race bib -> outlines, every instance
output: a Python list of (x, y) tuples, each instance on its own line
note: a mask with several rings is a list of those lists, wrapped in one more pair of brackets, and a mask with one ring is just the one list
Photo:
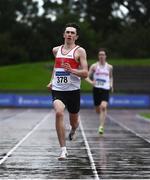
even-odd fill
[(104, 86), (104, 85), (106, 81), (107, 80), (101, 79), (96, 79), (96, 85), (99, 86)]
[(69, 84), (71, 82), (70, 77), (70, 72), (58, 71), (57, 71), (55, 75), (55, 82), (60, 85)]

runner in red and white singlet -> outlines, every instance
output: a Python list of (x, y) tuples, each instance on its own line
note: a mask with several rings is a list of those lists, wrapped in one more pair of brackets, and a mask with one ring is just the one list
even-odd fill
[(56, 127), (59, 143), (61, 148), (61, 152), (59, 158), (58, 157), (59, 160), (66, 159), (68, 153), (67, 153), (65, 133), (64, 118), (64, 111), (66, 107), (69, 113), (69, 114), (71, 129), (69, 135), (69, 140), (73, 140), (75, 136), (79, 123), (78, 117), (78, 113), (80, 109), (80, 78), (86, 78), (88, 74), (88, 68), (86, 56), (86, 51), (81, 47), (75, 44), (76, 40), (77, 40), (79, 35), (78, 34), (79, 28), (76, 24), (72, 23), (66, 25), (65, 30), (63, 35), (64, 39), (64, 44), (53, 48), (53, 53), (55, 57), (55, 62), (53, 72), (50, 83), (46, 86), (53, 91), (52, 92), (53, 104), (56, 115)]
[(71, 67), (73, 69), (79, 69), (80, 65), (80, 62), (75, 60), (75, 52), (79, 47), (80, 46), (76, 46), (73, 48), (67, 53), (63, 53), (63, 45), (61, 45), (58, 49), (55, 59), (54, 71), (53, 74), (54, 76), (52, 82), (52, 88), (53, 90), (64, 91), (70, 91), (80, 89), (80, 77), (76, 75), (71, 73), (72, 72), (66, 71), (64, 69), (64, 63), (68, 63)]

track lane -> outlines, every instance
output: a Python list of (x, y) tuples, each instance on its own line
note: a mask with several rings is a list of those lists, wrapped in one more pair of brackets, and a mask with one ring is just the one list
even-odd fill
[[(104, 179), (150, 179), (150, 150), (149, 152), (150, 143), (137, 136), (134, 132), (138, 133), (144, 138), (150, 138), (147, 134), (149, 122), (144, 122), (141, 120), (137, 120), (136, 116), (139, 111), (135, 110), (111, 110), (107, 113), (115, 119), (113, 122), (109, 117), (106, 122), (105, 134), (101, 136), (96, 132), (99, 124), (97, 115), (94, 110), (86, 109), (81, 109), (80, 115), (84, 133), (91, 153), (97, 174), (96, 176), (95, 176), (91, 167), (90, 157), (87, 153), (87, 147), (85, 146), (85, 142), (82, 131), (78, 129), (76, 141), (71, 142), (67, 140), (67, 145), (69, 156), (67, 161), (58, 161), (57, 159), (60, 150), (55, 127), (55, 115), (53, 109), (52, 111), (44, 109), (41, 110), (37, 109), (29, 109), (28, 112), (21, 115), (15, 115), (16, 112), (10, 112), (15, 117), (0, 122), (1, 128), (0, 134), (2, 138), (0, 140), (0, 149), (1, 159), (16, 143), (34, 128), (36, 124), (40, 122), (45, 115), (50, 113), (50, 118), (46, 119), (27, 139), (20, 144), (6, 160), (5, 162), (0, 165), (0, 179), (76, 179), (97, 179), (95, 178)], [(66, 139), (69, 132), (68, 112), (65, 113), (66, 128)], [(133, 132), (129, 131), (125, 126), (129, 126), (133, 131)], [(2, 117), (5, 118), (4, 113)]]

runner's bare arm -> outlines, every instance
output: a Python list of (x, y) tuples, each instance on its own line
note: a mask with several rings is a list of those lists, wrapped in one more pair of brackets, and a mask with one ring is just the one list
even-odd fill
[(110, 86), (111, 92), (114, 92), (113, 81), (113, 67), (114, 66), (110, 65)]
[(75, 55), (76, 60), (78, 60), (79, 58), (81, 68), (79, 69), (72, 69), (70, 65), (68, 64), (70, 63), (66, 63), (65, 62), (64, 67), (65, 70), (70, 72), (80, 77), (85, 78), (88, 76), (88, 71), (87, 58), (86, 51), (82, 48), (80, 47), (77, 51)]
[(55, 57), (59, 48), (59, 46), (55, 47), (52, 49), (52, 50), (54, 57)]
[(52, 89), (52, 82), (54, 71), (54, 69), (51, 76), (51, 79), (49, 83), (48, 83), (46, 87), (50, 90)]
[[(50, 90), (51, 90), (52, 86), (52, 82), (54, 71), (53, 69), (50, 82), (48, 83), (46, 87)], [(52, 54), (53, 52), (54, 58), (56, 56), (59, 46), (56, 47), (55, 46), (52, 50)]]
[(88, 76), (85, 80), (92, 85), (94, 85), (95, 82), (93, 80), (93, 75), (96, 63), (95, 65), (95, 63), (91, 65), (89, 69)]

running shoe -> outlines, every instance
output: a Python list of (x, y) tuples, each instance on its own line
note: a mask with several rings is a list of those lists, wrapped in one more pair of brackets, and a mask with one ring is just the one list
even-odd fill
[(68, 150), (61, 150), (60, 157), (59, 155), (58, 160), (63, 160), (67, 159), (68, 154), (67, 151)]
[(71, 130), (69, 134), (69, 139), (70, 141), (75, 140), (76, 136), (76, 131)]
[(104, 133), (104, 129), (101, 125), (98, 129), (99, 134), (103, 134)]

